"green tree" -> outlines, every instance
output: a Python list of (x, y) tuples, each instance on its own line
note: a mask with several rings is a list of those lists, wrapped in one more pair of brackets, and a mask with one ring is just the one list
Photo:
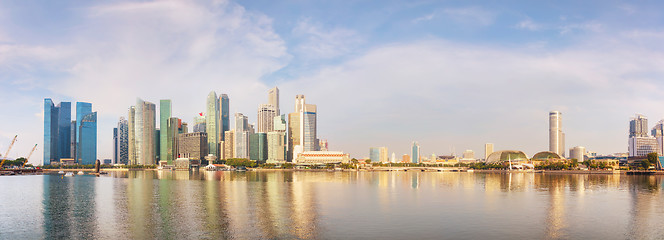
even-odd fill
[(651, 165), (650, 161), (648, 160), (650, 159), (643, 159), (641, 163), (641, 166), (646, 170), (648, 170)]
[(372, 162), (370, 161), (372, 160), (369, 159), (365, 160), (366, 165), (367, 164), (370, 164)]

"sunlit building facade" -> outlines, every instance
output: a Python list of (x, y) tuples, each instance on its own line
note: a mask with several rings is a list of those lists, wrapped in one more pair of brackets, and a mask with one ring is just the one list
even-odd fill
[(152, 165), (156, 164), (158, 135), (156, 130), (156, 126), (155, 104), (144, 101), (139, 98), (136, 103), (135, 110), (134, 132), (135, 164), (148, 165)]

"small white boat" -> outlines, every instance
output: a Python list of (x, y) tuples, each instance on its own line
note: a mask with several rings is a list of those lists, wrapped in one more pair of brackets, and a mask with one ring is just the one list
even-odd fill
[(65, 174), (65, 172), (63, 171), (59, 171), (58, 174)]
[(82, 171), (80, 171), (76, 174), (80, 175), (84, 175), (84, 172)]
[(64, 176), (73, 177), (74, 175), (74, 173), (72, 172), (66, 172), (68, 173), (64, 174)]

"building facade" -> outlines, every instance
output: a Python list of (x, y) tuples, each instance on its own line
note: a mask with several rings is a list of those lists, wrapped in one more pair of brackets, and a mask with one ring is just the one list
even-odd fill
[(97, 112), (93, 112), (86, 115), (81, 118), (81, 122), (78, 129), (80, 142), (77, 147), (77, 162), (84, 165), (88, 165), (95, 164), (97, 159)]
[(306, 104), (304, 95), (297, 95), (295, 103), (295, 112), (290, 114), (289, 115), (289, 129), (288, 133), (289, 141), (288, 140), (289, 148), (289, 154), (291, 159), (295, 159), (299, 153), (307, 151), (314, 151), (318, 149), (317, 128), (317, 109), (316, 105), (310, 104)]
[(278, 116), (277, 115), (277, 112), (276, 107), (270, 104), (261, 104), (259, 107), (257, 117), (258, 115), (257, 129), (258, 127), (257, 132), (262, 133), (266, 133), (274, 131), (274, 117)]
[(494, 147), (493, 143), (486, 143), (485, 146), (485, 152), (484, 159), (485, 161), (492, 152), (493, 154), (494, 148)]
[(248, 118), (241, 113), (235, 113), (235, 127), (234, 131), (235, 137), (235, 149), (234, 153), (236, 158), (249, 158), (249, 139), (250, 127), (248, 122)]
[(169, 165), (172, 165), (173, 158), (173, 154), (169, 154), (169, 145), (172, 145), (173, 139), (173, 132), (169, 131), (172, 130), (168, 127), (169, 121), (172, 115), (172, 103), (170, 99), (160, 99), (159, 117), (160, 125), (159, 140), (158, 145), (159, 143), (159, 159), (162, 161), (169, 161)]
[(227, 159), (234, 158), (235, 156), (235, 137), (234, 130), (230, 130), (225, 132), (224, 150), (224, 154), (223, 159)]
[(43, 165), (48, 165), (54, 162), (58, 162), (63, 158), (71, 158), (71, 102), (62, 102), (55, 106), (53, 102), (49, 97), (44, 100), (44, 152)]
[(135, 164), (148, 165), (152, 165), (157, 164), (156, 155), (157, 157), (157, 144), (159, 139), (156, 128), (156, 123), (155, 104), (143, 100), (138, 98), (135, 108), (134, 131), (135, 134), (134, 139)]
[(334, 151), (306, 151), (299, 154), (297, 159), (293, 162), (298, 165), (320, 165), (331, 164), (350, 163), (350, 158), (349, 154), (346, 154), (342, 152)]
[(207, 100), (206, 111), (206, 128), (209, 154), (219, 157), (219, 153), (218, 149), (220, 140), (219, 138), (220, 124), (219, 122), (220, 118), (220, 114), (219, 101), (216, 92), (213, 91), (208, 94)]
[(412, 152), (411, 159), (412, 163), (419, 163), (420, 161), (420, 151), (421, 153), (420, 147), (417, 142), (413, 142), (412, 147)]
[(556, 153), (561, 156), (565, 157), (565, 146), (564, 142), (565, 136), (562, 130), (562, 114), (558, 111), (551, 111), (549, 114), (549, 151)]
[(191, 160), (203, 160), (208, 154), (208, 149), (207, 132), (194, 132), (192, 133), (184, 133), (178, 134), (177, 145), (177, 158), (187, 158)]
[(219, 136), (219, 138), (218, 136), (219, 141), (225, 141), (225, 132), (230, 130), (229, 106), (229, 98), (227, 94), (221, 94), (219, 97), (219, 118), (220, 116), (219, 122), (219, 126), (220, 128), (218, 132)]
[(113, 159), (112, 164), (128, 164), (128, 121), (124, 117), (120, 117), (116, 128), (114, 128), (114, 142)]
[(581, 162), (585, 161), (586, 157), (586, 151), (585, 147), (579, 146), (577, 146), (569, 149), (570, 153), (569, 155), (570, 159), (575, 159), (579, 162)]

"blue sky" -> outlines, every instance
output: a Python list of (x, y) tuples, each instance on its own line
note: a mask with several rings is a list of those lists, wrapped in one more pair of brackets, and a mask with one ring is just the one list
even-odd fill
[[(368, 156), (369, 146), (385, 146), (398, 155), (408, 153), (410, 142), (419, 141), (424, 155), (458, 153), (471, 148), (481, 157), (485, 142), (493, 142), (497, 149), (520, 149), (530, 155), (548, 148), (548, 110), (563, 111), (563, 129), (566, 134), (566, 148), (580, 145), (602, 154), (626, 151), (628, 120), (636, 113), (646, 114), (652, 125), (664, 117), (662, 90), (664, 72), (664, 21), (659, 1), (266, 1), (0, 1), (0, 93), (0, 107), (5, 117), (0, 120), (0, 155), (14, 135), (19, 133), (19, 141), (9, 157), (26, 156), (34, 142), (43, 145), (43, 98), (49, 97), (56, 101), (88, 101), (99, 114), (98, 158), (111, 158), (112, 127), (138, 97), (153, 102), (168, 98), (173, 99), (173, 114), (191, 123), (195, 114), (204, 110), (205, 97), (210, 90), (229, 94), (232, 112), (243, 112), (255, 123), (257, 106), (267, 101), (267, 90), (276, 85), (281, 89), (282, 113), (293, 111), (294, 94), (305, 94), (309, 103), (319, 105), (318, 137), (328, 139), (331, 149), (346, 151), (359, 158)], [(42, 154), (40, 146), (30, 162), (41, 162)]]

